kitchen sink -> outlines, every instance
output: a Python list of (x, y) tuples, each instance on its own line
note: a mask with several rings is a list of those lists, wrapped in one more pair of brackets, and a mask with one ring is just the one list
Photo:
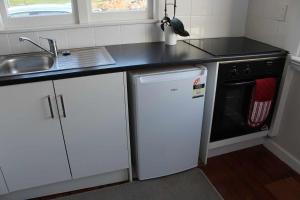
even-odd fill
[(18, 75), (22, 75), (30, 73), (37, 73), (48, 71), (55, 71), (73, 69), (80, 68), (105, 66), (107, 65), (111, 65), (116, 63), (104, 46), (95, 48), (89, 48), (77, 50), (72, 50), (70, 55), (64, 55), (60, 54), (56, 57), (48, 53), (38, 52), (40, 53), (31, 53), (14, 55), (0, 56), (0, 77), (7, 76)]
[(16, 75), (26, 73), (43, 71), (51, 69), (54, 66), (55, 58), (50, 55), (46, 54), (38, 53), (40, 54), (20, 55), (10, 56), (6, 56), (0, 57), (0, 76), (7, 75)]

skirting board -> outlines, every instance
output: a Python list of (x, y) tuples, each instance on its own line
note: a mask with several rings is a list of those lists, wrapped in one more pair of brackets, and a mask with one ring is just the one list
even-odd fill
[(28, 199), (55, 194), (87, 188), (106, 185), (119, 182), (128, 181), (129, 179), (129, 173), (128, 169), (118, 171), (94, 176), (67, 181), (59, 183), (52, 184), (35, 188), (24, 190), (14, 192), (10, 193), (0, 196), (0, 200), (13, 200)]
[(259, 145), (264, 144), (266, 137), (259, 137), (261, 138), (256, 138), (254, 139), (241, 142), (229, 145), (216, 148), (212, 149), (209, 149), (208, 154), (208, 158), (213, 157), (224, 154), (236, 151), (247, 148)]
[(300, 174), (300, 160), (299, 160), (291, 154), (278, 144), (274, 141), (271, 139), (267, 139), (264, 145), (267, 149), (277, 156), (277, 157), (288, 165), (299, 174)]
[(230, 145), (237, 144), (248, 141), (254, 140), (258, 138), (262, 138), (268, 135), (268, 131), (263, 131), (259, 132), (242, 136), (237, 137), (223, 140), (215, 142), (210, 142), (208, 148), (209, 150), (224, 147)]

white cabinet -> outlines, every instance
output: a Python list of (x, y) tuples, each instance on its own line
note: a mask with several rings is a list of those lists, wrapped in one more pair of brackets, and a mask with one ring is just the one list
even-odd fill
[(64, 134), (73, 178), (78, 178), (129, 168), (129, 159), (127, 141), (127, 127), (125, 95), (124, 80), (125, 82), (124, 73), (115, 73), (109, 74), (91, 76), (60, 80), (55, 80), (54, 84), (57, 97), (57, 102), (60, 112), (62, 128)]
[(35, 187), (67, 180), (74, 178), (86, 177), (130, 168), (127, 128), (127, 107), (125, 82), (126, 80), (125, 73), (108, 74), (34, 83), (0, 87), (0, 168), (0, 194)]
[[(55, 96), (52, 81), (17, 85), (0, 87), (0, 100), (1, 98), (0, 108), (0, 165), (8, 187), (10, 192), (18, 190), (52, 183), (67, 180), (71, 178), (63, 137), (55, 103)], [(49, 101), (52, 105), (53, 115), (51, 114)]]

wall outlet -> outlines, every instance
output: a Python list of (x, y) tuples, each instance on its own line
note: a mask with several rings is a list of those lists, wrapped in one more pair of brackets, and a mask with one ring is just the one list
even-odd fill
[(288, 9), (288, 4), (286, 3), (281, 2), (281, 4), (280, 2), (278, 8), (275, 18), (276, 21), (286, 22), (286, 20)]

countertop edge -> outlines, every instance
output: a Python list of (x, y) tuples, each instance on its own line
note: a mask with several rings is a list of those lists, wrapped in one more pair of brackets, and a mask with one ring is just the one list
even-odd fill
[[(207, 57), (198, 58), (186, 60), (182, 60), (158, 62), (151, 62), (138, 64), (134, 63), (130, 64), (118, 64), (118, 58), (109, 50), (114, 46), (106, 46), (107, 49), (115, 59), (117, 62), (116, 64), (103, 67), (104, 66), (98, 66), (83, 68), (85, 69), (78, 68), (62, 70), (40, 72), (22, 75), (10, 76), (6, 76), (0, 77), (0, 86), (21, 84), (26, 83), (46, 81), (61, 79), (80, 77), (85, 76), (102, 74), (120, 72), (140, 69), (149, 68), (150, 65), (153, 68), (162, 67), (186, 65), (195, 65), (208, 63), (215, 62), (219, 62), (239, 60), (244, 60), (264, 58), (281, 57), (285, 58), (288, 54), (288, 52), (283, 50), (284, 51), (273, 53), (260, 54), (252, 55), (236, 56), (220, 57), (208, 55)], [(187, 48), (193, 48), (192, 51), (194, 52), (199, 51), (199, 53), (205, 53), (201, 50), (190, 46)], [(122, 47), (122, 44), (117, 46)]]

